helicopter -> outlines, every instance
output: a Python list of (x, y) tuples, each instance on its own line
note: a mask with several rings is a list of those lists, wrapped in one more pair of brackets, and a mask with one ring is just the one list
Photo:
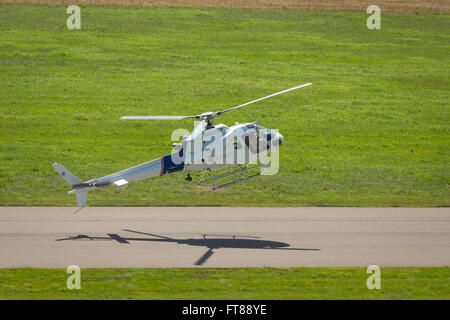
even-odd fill
[[(265, 160), (270, 153), (278, 149), (284, 141), (284, 137), (276, 130), (263, 127), (257, 124), (257, 122), (237, 124), (229, 127), (223, 124), (214, 124), (213, 119), (227, 112), (238, 109), (253, 103), (311, 85), (313, 83), (308, 83), (294, 87), (230, 108), (213, 112), (205, 112), (199, 115), (179, 116), (123, 116), (120, 120), (176, 120), (193, 119), (198, 120), (193, 131), (183, 136), (181, 143), (173, 144), (173, 153), (108, 175), (103, 177), (83, 182), (58, 162), (54, 163), (53, 167), (59, 174), (72, 188), (67, 194), (76, 194), (77, 203), (78, 207), (84, 207), (87, 202), (88, 191), (112, 185), (123, 187), (132, 181), (139, 180), (171, 173), (183, 171), (187, 172), (186, 180), (193, 181), (190, 172), (200, 172), (203, 178), (198, 183), (211, 182), (214, 190), (258, 176), (272, 163)], [(216, 175), (212, 171), (228, 168), (232, 171)], [(219, 181), (231, 177), (237, 177), (230, 182), (220, 184)], [(210, 178), (204, 179), (204, 172), (209, 172)]]

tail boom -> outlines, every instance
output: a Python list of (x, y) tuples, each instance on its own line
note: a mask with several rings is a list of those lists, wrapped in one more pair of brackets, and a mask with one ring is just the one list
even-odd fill
[(129, 181), (139, 180), (162, 175), (165, 174), (184, 170), (184, 164), (182, 160), (180, 163), (173, 161), (173, 155), (168, 155), (118, 172), (99, 178), (83, 182), (63, 166), (58, 163), (53, 164), (53, 167), (60, 175), (73, 189), (67, 193), (71, 194), (75, 194), (77, 198), (77, 204), (81, 207), (85, 206), (87, 201), (87, 194), (89, 190), (95, 189), (113, 184), (119, 187), (127, 185)]

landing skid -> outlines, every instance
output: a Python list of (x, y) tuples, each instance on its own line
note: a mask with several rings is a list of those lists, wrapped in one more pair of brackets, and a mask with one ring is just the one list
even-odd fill
[[(202, 172), (202, 180), (197, 183), (199, 184), (211, 181), (213, 186), (214, 190), (234, 184), (240, 182), (245, 181), (258, 176), (261, 174), (261, 170), (258, 172), (251, 175), (246, 175), (245, 173), (255, 169), (268, 167), (270, 165), (270, 161), (269, 163), (254, 165), (250, 165), (242, 166), (238, 169), (232, 170), (232, 171), (217, 175), (214, 175), (212, 169), (208, 169), (210, 176), (209, 178), (205, 179), (203, 177), (204, 172)], [(230, 182), (222, 184), (217, 184), (217, 180), (218, 181), (231, 177), (235, 176), (240, 174), (242, 176)]]

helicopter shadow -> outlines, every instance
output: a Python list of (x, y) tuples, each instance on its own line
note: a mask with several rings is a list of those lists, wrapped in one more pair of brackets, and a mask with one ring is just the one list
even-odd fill
[(57, 241), (80, 240), (103, 241), (115, 241), (122, 244), (128, 244), (134, 241), (161, 242), (174, 243), (207, 248), (207, 251), (193, 264), (201, 267), (215, 252), (214, 250), (222, 248), (247, 249), (280, 250), (305, 251), (320, 251), (320, 249), (312, 248), (293, 248), (287, 243), (277, 241), (263, 240), (258, 237), (242, 236), (233, 235), (229, 238), (208, 238), (208, 234), (203, 234), (202, 238), (194, 238), (180, 239), (167, 237), (160, 235), (132, 230), (127, 229), (123, 229), (123, 231), (152, 237), (154, 238), (144, 237), (123, 237), (117, 234), (109, 233), (105, 236), (90, 236), (82, 234), (65, 238), (54, 240)]

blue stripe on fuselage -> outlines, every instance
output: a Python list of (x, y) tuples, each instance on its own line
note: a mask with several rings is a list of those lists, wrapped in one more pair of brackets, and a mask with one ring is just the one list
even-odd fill
[(180, 150), (180, 152), (169, 155), (162, 157), (162, 166), (161, 175), (164, 174), (171, 173), (184, 170), (183, 154), (183, 150)]

